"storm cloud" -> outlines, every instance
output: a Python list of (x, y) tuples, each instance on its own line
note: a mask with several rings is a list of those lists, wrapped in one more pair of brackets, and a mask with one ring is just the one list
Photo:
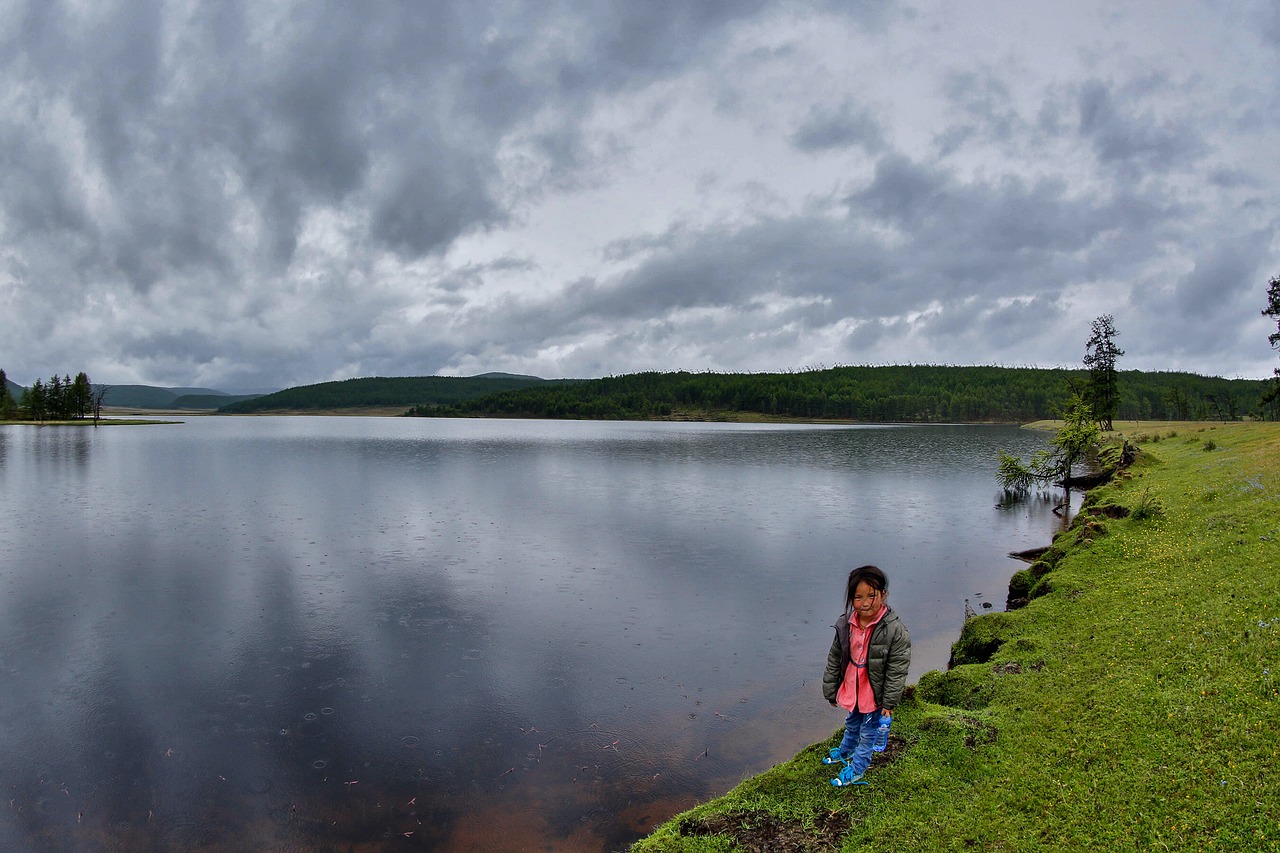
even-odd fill
[(17, 382), (84, 369), (98, 382), (266, 389), (357, 376), (509, 372), (582, 377), (651, 369), (780, 370), (839, 363), (1078, 364), (1094, 316), (1114, 314), (1127, 367), (1247, 376), (1269, 376), (1276, 357), (1266, 344), (1265, 281), (1280, 271), (1275, 140), (1280, 73), (1280, 18), (1266, 2), (1026, 3), (999, 12), (944, 3), (717, 0), (497, 2), (417, 1), (16, 2), (0, 22), (0, 362)]

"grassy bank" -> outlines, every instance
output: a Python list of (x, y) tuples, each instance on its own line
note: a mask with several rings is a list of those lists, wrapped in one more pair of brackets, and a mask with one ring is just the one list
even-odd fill
[[(1280, 850), (1280, 600), (1280, 424), (1197, 425), (1178, 428), (1116, 424), (1145, 451), (1130, 472), (1089, 495), (1088, 508), (1030, 573), (1031, 602), (1024, 609), (981, 616), (967, 623), (956, 648), (962, 664), (947, 672), (927, 673), (895, 717), (892, 747), (868, 772), (869, 787), (833, 789), (819, 758), (837, 739), (814, 745), (790, 761), (742, 783), (727, 795), (674, 818), (632, 848), (637, 852), (767, 850)], [(814, 649), (815, 676), (826, 649)]]

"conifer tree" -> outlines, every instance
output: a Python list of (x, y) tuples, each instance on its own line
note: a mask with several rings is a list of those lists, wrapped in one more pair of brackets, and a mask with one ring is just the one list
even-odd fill
[(70, 384), (68, 412), (71, 418), (84, 419), (90, 414), (92, 407), (92, 387), (87, 373), (81, 371)]
[(9, 389), (7, 377), (4, 370), (0, 368), (0, 420), (9, 420), (13, 419), (16, 413), (16, 403)]
[[(1273, 349), (1280, 349), (1280, 276), (1276, 276), (1269, 281), (1267, 306), (1261, 313), (1277, 321), (1277, 331), (1268, 336), (1268, 341)], [(1274, 370), (1275, 377), (1271, 386), (1264, 395), (1262, 399), (1262, 406), (1280, 400), (1280, 367)]]
[(29, 388), (25, 389), (20, 402), (21, 408), (25, 410), (30, 419), (37, 421), (45, 421), (47, 414), (47, 392), (43, 381), (37, 378)]
[(1087, 400), (1100, 427), (1105, 431), (1112, 430), (1112, 420), (1119, 408), (1119, 387), (1116, 361), (1125, 353), (1115, 345), (1114, 339), (1119, 334), (1114, 325), (1113, 315), (1106, 314), (1096, 318), (1091, 325), (1091, 335), (1086, 344), (1086, 354), (1082, 362), (1089, 372)]

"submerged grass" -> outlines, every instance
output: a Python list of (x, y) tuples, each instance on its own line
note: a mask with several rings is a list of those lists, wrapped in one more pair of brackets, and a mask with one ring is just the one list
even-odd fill
[(633, 853), (778, 850), (845, 851), (918, 850), (1280, 850), (1280, 585), (1280, 424), (1249, 423), (1185, 428), (1170, 442), (1168, 431), (1128, 435), (1144, 450), (1133, 468), (1090, 494), (1080, 518), (1053, 543), (1064, 553), (1040, 581), (1045, 586), (1024, 609), (976, 617), (961, 639), (958, 658), (976, 661), (923, 677), (895, 717), (893, 745), (868, 773), (869, 787), (832, 789), (820, 760), (838, 733), (717, 799), (672, 819), (633, 847)]

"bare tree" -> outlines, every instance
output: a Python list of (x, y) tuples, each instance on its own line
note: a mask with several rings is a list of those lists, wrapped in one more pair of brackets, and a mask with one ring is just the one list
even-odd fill
[(103, 400), (110, 387), (106, 385), (93, 386), (90, 397), (92, 414), (95, 428), (97, 427), (101, 414), (103, 404)]

